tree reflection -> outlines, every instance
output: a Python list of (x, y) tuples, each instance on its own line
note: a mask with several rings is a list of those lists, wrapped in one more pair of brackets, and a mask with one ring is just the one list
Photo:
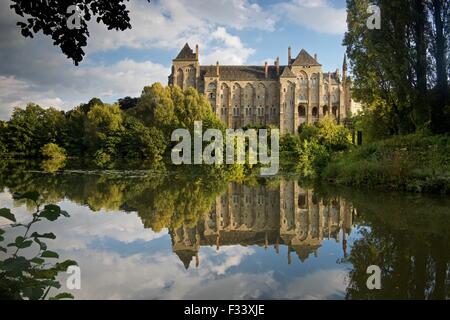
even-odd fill
[[(347, 291), (347, 299), (448, 299), (450, 290), (450, 261), (449, 250), (450, 238), (448, 232), (450, 224), (449, 202), (446, 198), (398, 194), (371, 194), (357, 193), (346, 190), (342, 194), (351, 199), (358, 212), (358, 223), (365, 226), (359, 233), (359, 239), (354, 242), (348, 260), (352, 264), (353, 268), (349, 275), (349, 283)], [(366, 270), (369, 265), (378, 265), (382, 271), (381, 282), (382, 286), (381, 290), (368, 290), (366, 284), (368, 276)]]
[[(373, 192), (367, 193), (338, 188), (304, 186), (294, 179), (243, 177), (242, 172), (227, 171), (219, 167), (211, 167), (206, 170), (200, 166), (186, 167), (161, 171), (143, 170), (123, 171), (104, 171), (68, 169), (50, 174), (26, 169), (22, 164), (4, 164), (0, 172), (0, 190), (7, 187), (11, 193), (39, 190), (45, 203), (55, 203), (66, 198), (80, 205), (87, 206), (93, 211), (114, 211), (137, 212), (145, 227), (155, 231), (168, 230), (172, 239), (172, 249), (187, 269), (193, 260), (200, 266), (199, 248), (203, 246), (213, 246), (219, 249), (224, 246), (235, 245), (273, 247), (277, 253), (281, 245), (288, 248), (287, 263), (292, 263), (295, 254), (301, 262), (317, 254), (325, 239), (333, 239), (341, 243), (344, 257), (340, 262), (347, 263), (349, 268), (347, 299), (449, 299), (449, 254), (450, 200), (437, 197)], [(371, 265), (378, 265), (382, 270), (382, 289), (370, 291), (366, 286), (367, 277), (366, 268)]]

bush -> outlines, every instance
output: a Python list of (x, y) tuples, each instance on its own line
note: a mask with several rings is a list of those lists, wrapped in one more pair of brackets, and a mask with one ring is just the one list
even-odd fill
[(297, 168), (300, 174), (305, 177), (313, 177), (320, 176), (321, 172), (327, 165), (330, 160), (331, 156), (329, 152), (324, 145), (320, 144), (317, 140), (313, 139), (309, 141), (307, 140), (302, 142), (301, 149)]
[(47, 159), (62, 160), (66, 158), (66, 153), (64, 149), (53, 143), (49, 143), (42, 147), (41, 152), (42, 156)]
[(323, 171), (323, 177), (342, 184), (358, 186), (382, 186), (391, 189), (413, 191), (433, 191), (448, 192), (450, 184), (450, 136), (429, 136), (418, 134), (402, 136), (395, 136), (389, 139), (368, 144), (336, 157)]

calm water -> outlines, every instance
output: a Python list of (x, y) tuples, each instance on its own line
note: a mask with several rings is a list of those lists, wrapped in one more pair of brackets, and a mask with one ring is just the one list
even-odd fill
[[(450, 200), (439, 196), (421, 196), (306, 185), (293, 176), (264, 179), (248, 179), (244, 182), (235, 182), (209, 175), (190, 175), (173, 172), (161, 174), (144, 171), (104, 171), (68, 170), (54, 174), (22, 169), (2, 171), (0, 183), (0, 207), (12, 208), (21, 222), (29, 220), (34, 208), (29, 203), (12, 200), (12, 192), (38, 190), (46, 203), (55, 203), (70, 213), (71, 217), (36, 225), (35, 231), (55, 233), (56, 240), (48, 241), (49, 249), (58, 252), (61, 259), (74, 259), (81, 268), (82, 290), (67, 290), (65, 283), (67, 275), (61, 274), (62, 291), (69, 291), (78, 299), (306, 299), (429, 298), (448, 299), (450, 290)], [(366, 267), (375, 264), (382, 268), (382, 290), (369, 291), (366, 286)], [(8, 240), (15, 238), (15, 229), (7, 229)]]

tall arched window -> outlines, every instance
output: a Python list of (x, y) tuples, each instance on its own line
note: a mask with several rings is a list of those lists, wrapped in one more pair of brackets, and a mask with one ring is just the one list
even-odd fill
[(318, 117), (318, 108), (317, 107), (313, 107), (312, 110), (312, 116), (314, 117)]
[(183, 89), (184, 80), (184, 76), (183, 71), (180, 67), (180, 69), (178, 69), (176, 77), (176, 83), (179, 87)]
[(306, 115), (306, 110), (305, 106), (301, 105), (298, 107), (298, 111), (299, 117), (305, 117)]

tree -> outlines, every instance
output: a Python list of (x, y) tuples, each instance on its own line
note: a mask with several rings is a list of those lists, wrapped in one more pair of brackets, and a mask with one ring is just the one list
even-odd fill
[(127, 110), (135, 107), (139, 101), (139, 98), (132, 98), (128, 96), (127, 97), (119, 99), (118, 102), (122, 110)]
[[(366, 116), (376, 115), (384, 123), (390, 125), (389, 134), (405, 134), (429, 126), (436, 134), (450, 130), (450, 125), (445, 124), (445, 119), (450, 118), (445, 109), (448, 104), (448, 77), (446, 57), (449, 53), (446, 38), (450, 32), (448, 3), (444, 1), (422, 0), (347, 0), (347, 18), (348, 30), (345, 35), (344, 42), (354, 78), (353, 85), (353, 96), (364, 103), (369, 111)], [(367, 9), (370, 4), (378, 5), (382, 13), (381, 29), (370, 30), (365, 24), (369, 16)], [(431, 94), (432, 90), (438, 92), (436, 104)]]
[(64, 149), (53, 143), (49, 143), (42, 147), (41, 152), (43, 156), (47, 159), (60, 160), (65, 159), (66, 155), (66, 153)]
[(448, 1), (432, 0), (429, 3), (430, 10), (433, 16), (433, 35), (435, 45), (433, 49), (433, 53), (436, 66), (436, 82), (437, 99), (432, 105), (431, 118), (433, 126), (433, 131), (440, 133), (445, 132), (450, 125), (450, 110), (446, 110), (450, 104), (448, 81), (448, 69), (447, 60), (449, 45), (445, 40), (450, 38), (450, 5)]
[(85, 129), (85, 143), (92, 156), (95, 152), (95, 156), (102, 162), (109, 162), (116, 154), (117, 147), (120, 142), (121, 136), (124, 130), (121, 110), (117, 104), (111, 105), (103, 104), (101, 105), (95, 105), (87, 114), (87, 119)]
[(158, 129), (154, 127), (146, 127), (142, 122), (131, 116), (125, 116), (124, 125), (125, 130), (121, 138), (119, 149), (122, 157), (134, 159), (145, 159), (158, 162), (157, 161), (161, 160), (166, 148), (166, 141), (162, 132)]
[(0, 120), (0, 158), (1, 158), (6, 155), (7, 151), (5, 139), (6, 132), (7, 128), (7, 124), (3, 121)]
[[(123, 31), (127, 29), (131, 29), (129, 14), (125, 4), (129, 0), (36, 0), (32, 1), (26, 0), (12, 0), (13, 4), (9, 7), (14, 10), (16, 14), (27, 19), (24, 21), (20, 21), (16, 24), (21, 28), (21, 34), (25, 37), (32, 37), (40, 31), (47, 36), (51, 36), (55, 45), (59, 46), (62, 52), (77, 65), (82, 61), (85, 54), (83, 48), (87, 46), (87, 40), (89, 36), (88, 23), (94, 17), (96, 17), (96, 22), (105, 24), (109, 30), (113, 29)], [(74, 19), (77, 12), (79, 17), (79, 23), (74, 26), (69, 23), (68, 19)], [(71, 9), (76, 5), (77, 11)]]

